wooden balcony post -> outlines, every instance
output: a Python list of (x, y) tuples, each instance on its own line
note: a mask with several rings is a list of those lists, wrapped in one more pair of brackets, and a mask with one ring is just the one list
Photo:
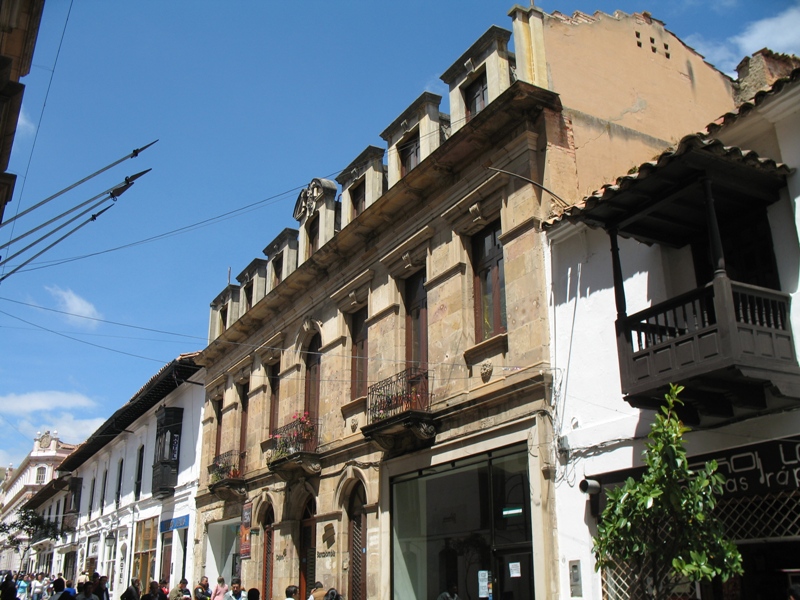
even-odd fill
[(704, 177), (702, 180), (705, 186), (706, 197), (707, 223), (715, 278), (716, 277), (726, 276), (726, 269), (722, 243), (715, 207), (714, 199), (712, 191), (712, 182), (710, 177)]
[(612, 261), (613, 279), (615, 294), (615, 298), (617, 314), (617, 319), (622, 320), (627, 316), (626, 311), (626, 304), (620, 258), (619, 253), (619, 249), (616, 229), (612, 229), (608, 231), (611, 245)]
[(627, 323), (627, 311), (617, 234), (616, 228), (608, 230), (611, 246), (613, 279), (617, 314), (616, 327), (617, 340), (621, 387), (624, 392), (627, 388), (632, 376), (630, 372), (632, 357), (632, 343), (630, 329)]

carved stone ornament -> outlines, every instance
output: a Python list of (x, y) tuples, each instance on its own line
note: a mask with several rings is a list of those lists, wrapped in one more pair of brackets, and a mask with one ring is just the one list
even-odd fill
[(40, 437), (39, 441), (39, 445), (41, 449), (46, 449), (50, 446), (52, 439), (49, 429)]
[(485, 383), (490, 380), (493, 372), (493, 365), (492, 361), (487, 359), (481, 364), (480, 371), (481, 380)]
[(352, 417), (350, 421), (350, 427), (352, 432), (355, 433), (358, 427), (358, 418), (356, 417)]
[(418, 438), (422, 440), (428, 440), (434, 438), (436, 434), (436, 430), (433, 424), (428, 422), (418, 422), (413, 424), (410, 428), (414, 435)]

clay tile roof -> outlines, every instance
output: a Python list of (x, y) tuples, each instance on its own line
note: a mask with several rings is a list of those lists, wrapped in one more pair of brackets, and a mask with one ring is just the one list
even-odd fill
[(651, 160), (631, 169), (628, 174), (617, 178), (615, 182), (603, 186), (571, 207), (566, 208), (554, 215), (542, 225), (546, 228), (551, 227), (563, 220), (581, 220), (581, 216), (601, 203), (610, 201), (619, 194), (635, 186), (640, 182), (649, 178), (690, 152), (697, 151), (731, 162), (750, 167), (766, 173), (782, 176), (790, 174), (791, 170), (785, 165), (768, 158), (759, 157), (757, 153), (732, 146), (726, 146), (720, 141), (699, 133), (684, 136), (676, 147), (670, 148)]
[(716, 134), (722, 128), (735, 122), (741, 117), (749, 113), (755, 108), (759, 106), (772, 97), (780, 93), (783, 89), (800, 81), (800, 67), (792, 71), (789, 76), (778, 79), (767, 89), (757, 92), (753, 99), (743, 103), (735, 110), (727, 113), (723, 115), (706, 127), (706, 131), (709, 136)]

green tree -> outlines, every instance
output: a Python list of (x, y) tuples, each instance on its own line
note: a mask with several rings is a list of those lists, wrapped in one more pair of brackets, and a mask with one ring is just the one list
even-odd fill
[(679, 584), (686, 582), (709, 581), (718, 575), (724, 581), (733, 575), (743, 573), (741, 556), (734, 544), (724, 538), (722, 524), (713, 514), (717, 499), (723, 492), (724, 476), (717, 472), (717, 464), (712, 459), (696, 472), (689, 468), (683, 437), (688, 430), (676, 415), (676, 406), (683, 404), (677, 395), (684, 389), (680, 386), (671, 385), (666, 400), (652, 425), (644, 453), (645, 472), (639, 481), (629, 477), (623, 485), (608, 492), (606, 507), (602, 514), (594, 544), (597, 569), (626, 564), (633, 574), (632, 598), (666, 599)]
[(10, 547), (21, 553), (21, 564), (24, 568), (25, 561), (33, 543), (45, 539), (55, 540), (67, 532), (67, 530), (60, 528), (56, 522), (49, 520), (32, 509), (21, 508), (16, 512), (14, 520), (9, 522), (0, 522), (0, 536), (4, 537), (3, 543), (6, 547)]

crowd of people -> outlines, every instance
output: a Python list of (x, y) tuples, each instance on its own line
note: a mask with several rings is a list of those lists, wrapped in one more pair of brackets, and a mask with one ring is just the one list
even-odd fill
[[(108, 578), (95, 572), (91, 577), (84, 571), (77, 579), (76, 586), (73, 581), (63, 579), (62, 574), (48, 576), (42, 572), (34, 575), (8, 573), (0, 585), (0, 600), (114, 600), (109, 595)], [(261, 594), (257, 588), (251, 588), (244, 592), (239, 578), (233, 578), (229, 587), (223, 577), (219, 577), (213, 592), (210, 587), (208, 578), (203, 576), (192, 592), (188, 588), (188, 580), (182, 579), (171, 591), (165, 579), (150, 582), (146, 590), (142, 590), (140, 579), (133, 578), (130, 586), (119, 596), (119, 600), (260, 600)], [(307, 600), (342, 600), (342, 597), (335, 588), (330, 588), (326, 591), (322, 583), (317, 581), (314, 585)], [(285, 589), (286, 600), (299, 600), (299, 586), (291, 585)]]

